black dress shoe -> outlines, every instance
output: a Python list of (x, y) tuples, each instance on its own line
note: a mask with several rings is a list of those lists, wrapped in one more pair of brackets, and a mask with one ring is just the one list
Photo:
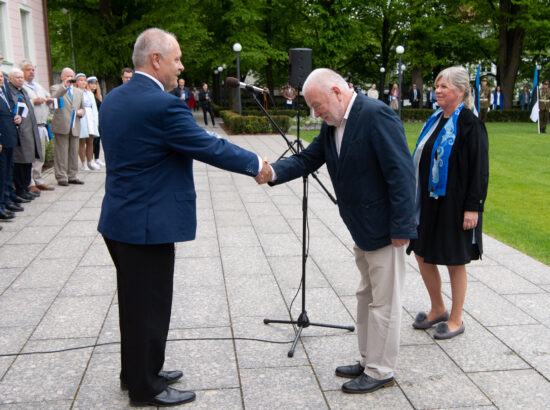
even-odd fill
[(19, 195), (16, 195), (20, 197), (20, 198), (25, 199), (31, 201), (35, 199), (36, 198), (35, 196), (30, 194), (31, 193), (23, 193)]
[(80, 180), (77, 177), (76, 179), (70, 180), (67, 182), (70, 184), (84, 184), (84, 182)]
[(40, 196), (40, 192), (31, 192), (30, 190), (25, 192), (28, 196), (29, 195), (34, 196), (35, 198)]
[(335, 373), (337, 376), (349, 378), (355, 378), (359, 376), (363, 373), (365, 369), (360, 363), (361, 362), (357, 362), (357, 363), (353, 365), (341, 366), (337, 367)]
[(68, 186), (68, 182), (66, 181), (58, 181), (58, 185), (63, 186)]
[[(183, 372), (178, 370), (174, 370), (176, 371), (159, 371), (158, 376), (165, 378), (167, 384), (173, 384), (183, 376)], [(128, 390), (128, 386), (126, 382), (122, 380), (121, 380), (120, 384), (121, 390), (126, 391), (124, 390)]]
[(16, 195), (15, 195), (10, 198), (10, 199), (12, 202), (19, 203), (26, 203), (30, 202), (30, 200), (22, 198)]
[(343, 384), (342, 390), (347, 393), (369, 393), (384, 387), (389, 387), (395, 384), (395, 381), (393, 377), (386, 379), (375, 379), (364, 373), (358, 377), (354, 379)]
[(152, 398), (147, 400), (131, 400), (131, 406), (173, 406), (194, 401), (196, 397), (195, 393), (190, 391), (183, 391), (179, 390), (169, 387), (166, 388), (166, 389)]
[(0, 220), (7, 220), (15, 218), (15, 217), (14, 213), (6, 210), (0, 210)]
[(16, 203), (12, 202), (10, 202), (7, 206), (6, 204), (6, 209), (7, 209), (14, 212), (20, 212), (24, 211), (24, 208), (20, 205)]

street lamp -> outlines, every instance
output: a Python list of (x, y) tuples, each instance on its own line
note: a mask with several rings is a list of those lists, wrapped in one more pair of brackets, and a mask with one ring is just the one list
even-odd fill
[(70, 35), (71, 49), (73, 66), (73, 70), (76, 74), (76, 69), (75, 58), (73, 41), (72, 26), (72, 22), (71, 17), (70, 10), (63, 7), (60, 11), (64, 14), (68, 14), (69, 22)]
[[(237, 43), (233, 44), (233, 50), (235, 51), (236, 55), (237, 76), (237, 78), (239, 82), (241, 81), (240, 74), (240, 66), (239, 53), (241, 52), (242, 48), (241, 44), (240, 43)], [(238, 111), (239, 115), (242, 115), (241, 97), (240, 88), (237, 90), (238, 100)]]
[(396, 47), (396, 53), (398, 54), (399, 60), (398, 70), (399, 88), (398, 112), (398, 114), (400, 119), (401, 119), (401, 115), (402, 93), (402, 72), (403, 68), (402, 63), (401, 56), (404, 52), (404, 47), (400, 45)]
[(380, 80), (380, 88), (379, 90), (380, 100), (384, 101), (384, 94), (385, 90), (384, 79), (385, 68), (384, 67), (380, 67), (380, 71), (381, 75)]
[(224, 67), (222, 66), (218, 66), (219, 79), (218, 82), (218, 103), (221, 105), (223, 105), (222, 86), (221, 86), (223, 81), (222, 74), (223, 69), (224, 71)]

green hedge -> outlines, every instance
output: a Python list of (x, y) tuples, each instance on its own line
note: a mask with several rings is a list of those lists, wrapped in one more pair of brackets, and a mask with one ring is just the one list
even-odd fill
[[(530, 111), (522, 111), (518, 109), (509, 110), (489, 111), (487, 117), (487, 122), (529, 122)], [(414, 122), (416, 121), (425, 122), (434, 111), (434, 110), (422, 108), (421, 109), (403, 108), (401, 109), (402, 116), (402, 121), (407, 122)]]
[[(219, 115), (223, 120), (225, 125), (235, 134), (264, 134), (277, 132), (265, 116), (241, 116), (229, 110), (222, 110)], [(273, 119), (286, 134), (290, 126), (290, 118), (285, 115), (274, 115)]]

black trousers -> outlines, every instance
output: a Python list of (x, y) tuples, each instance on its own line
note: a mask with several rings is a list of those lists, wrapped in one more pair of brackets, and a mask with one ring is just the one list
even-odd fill
[(166, 341), (171, 313), (175, 250), (174, 243), (154, 245), (137, 245), (124, 243), (104, 238), (117, 271), (117, 282), (119, 309), (119, 321), (121, 340), (121, 369), (120, 378), (128, 385), (130, 398), (134, 400), (148, 400), (167, 388), (166, 380), (157, 375), (164, 365)]
[(207, 111), (208, 113), (209, 111), (213, 126), (214, 125), (215, 125), (214, 117), (214, 113), (212, 107), (210, 103), (203, 103), (202, 105), (204, 120), (205, 125), (208, 125), (207, 116)]
[(94, 157), (95, 159), (99, 159), (100, 155), (100, 148), (101, 144), (100, 137), (94, 137), (93, 144), (93, 151)]
[(15, 194), (19, 196), (24, 193), (28, 191), (31, 179), (32, 167), (32, 163), (14, 163), (13, 168), (13, 181), (15, 188)]

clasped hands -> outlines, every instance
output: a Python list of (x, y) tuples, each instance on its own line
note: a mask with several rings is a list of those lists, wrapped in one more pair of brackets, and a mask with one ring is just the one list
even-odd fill
[(263, 158), (263, 163), (262, 168), (259, 173), (255, 176), (255, 179), (258, 184), (264, 184), (271, 181), (273, 176), (272, 170), (266, 157)]

